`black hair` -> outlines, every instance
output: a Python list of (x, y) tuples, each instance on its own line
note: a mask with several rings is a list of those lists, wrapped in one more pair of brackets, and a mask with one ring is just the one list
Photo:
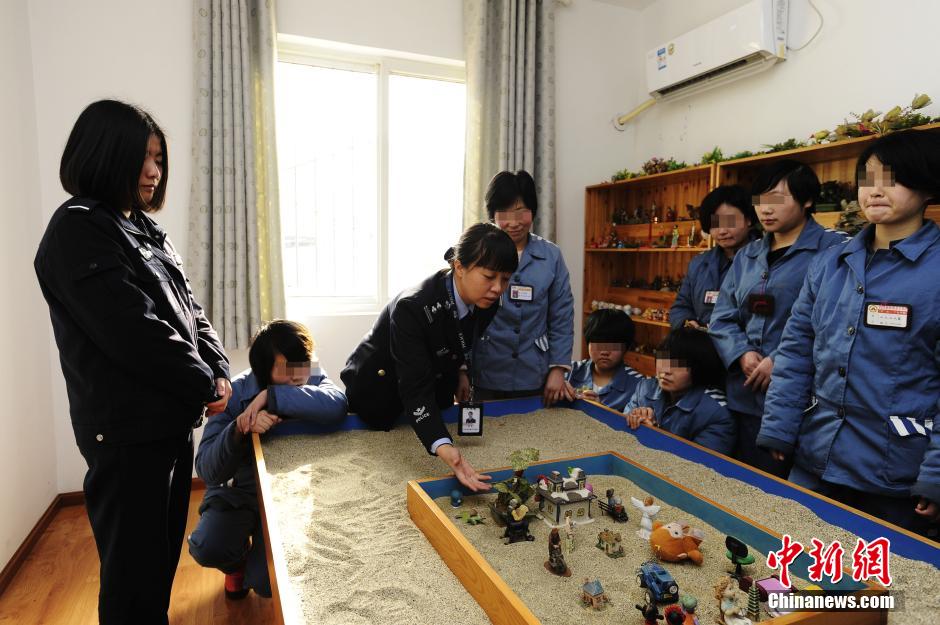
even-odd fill
[(585, 323), (583, 333), (587, 343), (624, 343), (629, 348), (634, 343), (635, 326), (628, 314), (616, 309), (599, 309), (590, 314)]
[(782, 159), (768, 164), (759, 170), (752, 186), (752, 195), (755, 196), (772, 191), (782, 179), (786, 181), (790, 194), (802, 208), (809, 201), (811, 206), (804, 209), (804, 216), (814, 213), (816, 209), (816, 203), (821, 190), (821, 184), (815, 172), (808, 165), (793, 159)]
[(691, 370), (692, 385), (723, 389), (725, 382), (725, 369), (707, 332), (698, 329), (687, 327), (681, 327), (672, 330), (660, 344), (657, 349), (657, 358), (661, 357), (684, 361)]
[(722, 185), (717, 187), (705, 196), (701, 203), (699, 221), (703, 232), (710, 233), (712, 216), (721, 205), (727, 204), (738, 209), (749, 223), (749, 229), (754, 229), (759, 222), (752, 201), (752, 196), (745, 188), (739, 185)]
[[(86, 197), (104, 202), (115, 210), (140, 210), (148, 212), (157, 210), (163, 206), (169, 171), (167, 147), (164, 133), (151, 115), (138, 107), (114, 100), (99, 100), (87, 106), (78, 117), (67, 141), (60, 163), (60, 180), (65, 191), (74, 196)], [(144, 202), (139, 191), (139, 181), (151, 133), (159, 138), (162, 154), (161, 177), (150, 202)]]
[(250, 367), (261, 389), (267, 388), (271, 382), (271, 374), (277, 354), (283, 355), (288, 363), (310, 362), (314, 349), (314, 341), (309, 329), (301, 323), (287, 320), (274, 320), (264, 325), (253, 337), (249, 351), (249, 361)]
[(928, 199), (923, 209), (929, 204), (940, 202), (940, 134), (932, 131), (914, 130), (903, 130), (884, 135), (870, 144), (859, 157), (856, 166), (856, 182), (860, 187), (866, 175), (866, 164), (873, 155), (881, 164), (890, 170), (895, 181), (909, 189), (928, 194)]
[(519, 259), (515, 245), (510, 236), (493, 224), (480, 222), (471, 226), (462, 233), (456, 245), (448, 249), (444, 256), (444, 260), (453, 266), (455, 260), (460, 262), (467, 269), (477, 266), (497, 272), (514, 273), (517, 267)]
[(515, 172), (501, 171), (494, 176), (489, 183), (485, 195), (485, 204), (490, 220), (494, 220), (496, 212), (509, 209), (519, 200), (531, 211), (534, 219), (538, 209), (538, 203), (535, 183), (531, 175), (526, 170), (520, 170)]

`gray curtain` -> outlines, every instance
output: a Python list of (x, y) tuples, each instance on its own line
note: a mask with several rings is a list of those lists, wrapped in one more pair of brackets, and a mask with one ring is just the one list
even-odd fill
[(526, 170), (533, 175), (537, 188), (539, 207), (533, 231), (549, 240), (555, 237), (555, 178), (554, 131), (555, 127), (554, 40), (555, 0), (463, 0), (467, 83), (467, 150), (465, 171), (464, 225), (486, 220), (484, 196), (486, 186), (493, 175), (502, 170)]
[(187, 269), (196, 295), (227, 349), (248, 348), (251, 335), (265, 321), (284, 316), (284, 293), (280, 243), (273, 91), (276, 36), (273, 0), (194, 0), (195, 85), (193, 173)]

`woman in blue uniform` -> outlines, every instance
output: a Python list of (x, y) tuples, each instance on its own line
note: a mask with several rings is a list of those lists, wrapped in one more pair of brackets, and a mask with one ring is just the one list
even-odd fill
[(197, 527), (188, 538), (189, 552), (201, 566), (221, 569), (225, 574), (224, 594), (230, 599), (243, 599), (251, 588), (260, 596), (271, 597), (271, 592), (254, 470), (254, 456), (251, 446), (251, 433), (263, 434), (285, 419), (296, 419), (324, 425), (338, 422), (345, 418), (347, 409), (346, 397), (313, 361), (315, 344), (309, 330), (300, 323), (284, 320), (274, 320), (261, 328), (252, 340), (248, 356), (251, 368), (241, 373), (232, 381), (233, 393), (225, 411), (209, 420), (204, 430), (195, 461), (197, 473), (206, 483), (207, 487), (199, 509), (200, 517)]
[(478, 340), (475, 353), (478, 366), (475, 370), (477, 399), (500, 399), (536, 395), (542, 395), (545, 406), (563, 399), (574, 400), (565, 379), (571, 363), (574, 309), (568, 271), (558, 246), (530, 232), (538, 207), (535, 184), (529, 173), (504, 171), (496, 175), (489, 184), (485, 197), (487, 210), (491, 220), (511, 237), (517, 251), (519, 262), (499, 311), (487, 330)]
[(588, 346), (589, 358), (572, 364), (568, 377), (571, 392), (584, 399), (600, 402), (616, 411), (622, 411), (627, 401), (632, 395), (637, 385), (645, 376), (623, 363), (624, 354), (634, 342), (635, 329), (631, 318), (622, 311), (611, 309), (600, 309), (591, 313), (585, 323), (584, 335)]
[(171, 589), (181, 551), (191, 489), (193, 428), (201, 425), (204, 411), (210, 416), (224, 411), (231, 394), (228, 360), (216, 334), (192, 294), (179, 257), (164, 230), (147, 215), (163, 207), (168, 177), (168, 154), (164, 133), (147, 112), (122, 102), (104, 99), (88, 106), (77, 119), (61, 156), (60, 177), (64, 189), (73, 196), (55, 211), (40, 243), (34, 265), (50, 314), (69, 398), (71, 420), (76, 442), (88, 466), (83, 485), (85, 504), (100, 558), (99, 622), (103, 625), (134, 623), (166, 623)]
[(470, 372), (480, 366), (471, 355), (474, 339), (484, 332), (498, 309), (500, 299), (518, 262), (514, 245), (508, 235), (491, 224), (480, 223), (468, 228), (444, 257), (451, 267), (434, 274), (417, 286), (401, 293), (384, 308), (372, 329), (349, 358), (341, 374), (350, 408), (372, 427), (389, 431), (403, 411), (426, 450), (449, 465), (462, 484), (474, 491), (488, 490), (488, 476), (480, 475), (457, 450), (441, 416), (441, 409), (472, 396)]
[(858, 159), (858, 199), (869, 225), (846, 244), (827, 250), (812, 264), (776, 354), (758, 445), (772, 449), (777, 458), (793, 455), (795, 462), (789, 480), (918, 533), (936, 536), (940, 508), (940, 228), (924, 216), (927, 204), (940, 202), (940, 135), (926, 131), (906, 131), (888, 134), (871, 144)]
[(822, 251), (847, 239), (843, 234), (822, 228), (812, 217), (820, 188), (818, 177), (807, 165), (794, 160), (784, 159), (768, 165), (759, 172), (752, 187), (757, 215), (766, 233), (762, 239), (751, 242), (737, 254), (722, 284), (709, 329), (718, 353), (728, 370), (726, 391), (729, 407), (738, 419), (738, 440), (735, 456), (752, 466), (785, 478), (790, 468), (755, 445), (777, 348), (792, 306), (798, 294), (810, 262)]
[(670, 310), (670, 323), (673, 328), (685, 327), (704, 328), (708, 326), (714, 305), (717, 301), (721, 284), (738, 250), (759, 236), (756, 232), (757, 219), (749, 192), (739, 185), (722, 185), (710, 192), (702, 201), (699, 218), (702, 231), (710, 234), (717, 246), (694, 257), (689, 264), (686, 276)]
[(643, 424), (656, 426), (720, 453), (730, 454), (736, 439), (736, 423), (726, 406), (725, 396), (721, 389), (724, 371), (708, 336), (701, 331), (691, 328), (680, 328), (671, 331), (658, 349), (656, 355), (657, 378), (642, 379), (623, 411), (632, 430)]

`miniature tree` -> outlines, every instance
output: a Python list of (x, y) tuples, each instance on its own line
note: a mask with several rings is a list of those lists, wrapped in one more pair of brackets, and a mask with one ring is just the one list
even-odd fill
[(498, 492), (496, 502), (491, 505), (491, 511), (495, 520), (504, 524), (508, 521), (509, 503), (514, 500), (518, 505), (525, 504), (532, 495), (534, 491), (531, 484), (523, 476), (525, 469), (533, 462), (539, 460), (539, 450), (532, 448), (525, 448), (511, 452), (509, 459), (513, 469), (513, 476), (506, 480), (494, 483), (493, 488)]
[(760, 606), (758, 590), (756, 584), (752, 584), (749, 589), (748, 594), (747, 616), (754, 622), (760, 621)]

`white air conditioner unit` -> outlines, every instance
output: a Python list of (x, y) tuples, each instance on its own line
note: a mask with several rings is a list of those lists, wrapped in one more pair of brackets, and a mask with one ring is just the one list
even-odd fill
[(733, 80), (760, 72), (785, 59), (788, 10), (788, 0), (753, 0), (741, 7), (654, 48), (647, 53), (646, 68), (648, 89), (653, 98), (670, 100), (702, 91)]

